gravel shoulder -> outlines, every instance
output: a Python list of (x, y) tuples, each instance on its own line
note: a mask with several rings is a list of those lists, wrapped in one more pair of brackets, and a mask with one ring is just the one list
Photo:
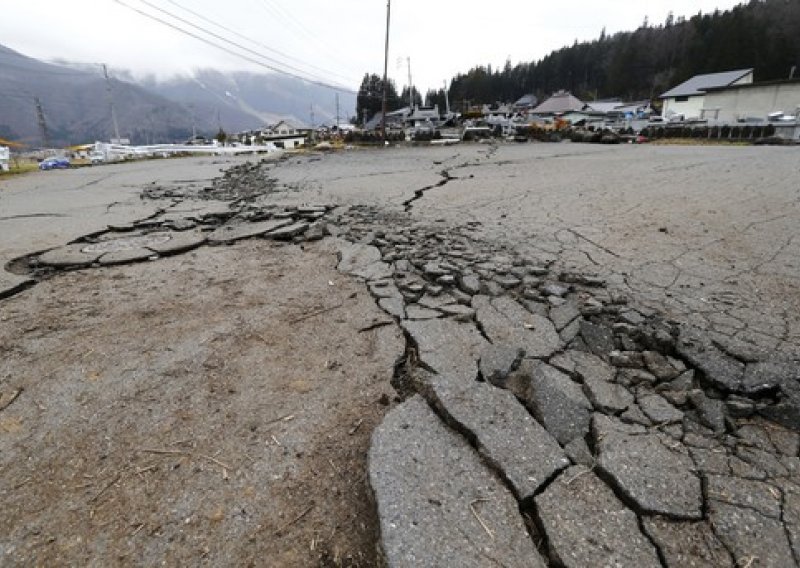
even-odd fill
[(0, 392), (20, 394), (0, 414), (0, 563), (7, 565), (281, 565), (374, 565), (377, 533), (367, 487), (365, 462), (369, 436), (386, 411), (392, 392), (388, 379), (404, 342), (393, 326), (359, 332), (379, 320), (385, 320), (362, 285), (335, 272), (335, 255), (327, 245), (283, 246), (264, 241), (248, 241), (233, 246), (209, 248), (155, 262), (72, 272), (54, 278), (3, 302), (0, 314)]

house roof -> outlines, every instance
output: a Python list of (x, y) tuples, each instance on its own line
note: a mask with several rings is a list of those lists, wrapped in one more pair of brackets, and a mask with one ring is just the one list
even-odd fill
[(607, 113), (617, 109), (624, 104), (623, 102), (618, 99), (615, 100), (607, 101), (599, 100), (601, 101), (591, 101), (586, 103), (588, 108), (594, 111), (603, 112)]
[(674, 97), (703, 95), (707, 89), (729, 86), (747, 75), (753, 72), (753, 68), (701, 75), (697, 75), (661, 95), (660, 98), (669, 98)]
[(421, 107), (417, 106), (408, 118), (411, 120), (416, 120), (433, 118), (438, 119), (440, 114), (438, 109), (438, 105), (435, 105), (431, 107)]
[(581, 101), (570, 93), (562, 90), (556, 93), (532, 110), (533, 113), (559, 113), (584, 109), (586, 105)]
[(516, 101), (513, 106), (516, 107), (532, 107), (538, 105), (538, 98), (533, 94), (526, 94)]
[[(410, 107), (404, 107), (400, 109), (386, 113), (387, 124), (398, 122), (398, 119), (403, 119), (410, 114)], [(367, 122), (364, 128), (367, 130), (373, 130), (381, 126), (382, 120), (382, 113), (378, 112)]]
[(723, 91), (727, 89), (749, 89), (785, 85), (793, 85), (800, 84), (800, 78), (794, 78), (790, 79), (782, 79), (737, 85), (730, 85), (705, 89), (706, 92), (716, 92)]

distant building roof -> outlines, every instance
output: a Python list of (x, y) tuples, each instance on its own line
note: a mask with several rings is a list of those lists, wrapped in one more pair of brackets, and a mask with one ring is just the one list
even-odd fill
[(707, 92), (717, 92), (729, 89), (749, 89), (774, 86), (789, 85), (793, 85), (800, 84), (800, 78), (794, 78), (790, 79), (782, 79), (735, 85), (729, 85), (718, 87), (708, 88), (704, 90)]
[(435, 106), (427, 107), (415, 106), (414, 111), (408, 116), (408, 120), (417, 120), (434, 119), (438, 120), (440, 116), (438, 105), (433, 105)]
[(275, 123), (265, 125), (262, 129), (262, 131), (274, 131), (278, 130), (281, 126), (285, 126), (287, 128), (295, 130), (307, 130), (311, 128), (301, 122), (295, 119), (287, 118), (285, 119), (281, 119)]
[(556, 93), (532, 110), (533, 113), (546, 114), (551, 114), (583, 110), (586, 105), (581, 101), (570, 93), (562, 90)]
[(526, 94), (516, 101), (513, 105), (516, 108), (530, 108), (535, 107), (538, 103), (538, 98), (533, 94)]
[[(406, 117), (410, 115), (411, 111), (410, 107), (404, 107), (400, 109), (386, 113), (386, 120), (387, 124), (395, 124), (403, 121)], [(382, 113), (378, 112), (365, 124), (365, 130), (373, 130), (381, 127), (382, 120)]]
[(612, 111), (623, 105), (624, 103), (618, 99), (608, 100), (590, 101), (586, 103), (588, 108), (593, 111), (602, 112), (607, 113)]
[(703, 95), (707, 89), (729, 86), (751, 73), (753, 73), (753, 68), (701, 75), (697, 75), (661, 95), (660, 98), (670, 98), (674, 97)]

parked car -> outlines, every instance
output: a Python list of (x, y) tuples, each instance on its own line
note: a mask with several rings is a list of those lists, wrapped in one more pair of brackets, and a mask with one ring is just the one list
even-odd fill
[(70, 160), (66, 158), (58, 157), (52, 157), (41, 161), (39, 165), (39, 169), (41, 170), (62, 169), (66, 169), (70, 167)]
[(103, 152), (93, 151), (88, 156), (90, 161), (92, 165), (103, 163), (106, 161), (106, 157)]

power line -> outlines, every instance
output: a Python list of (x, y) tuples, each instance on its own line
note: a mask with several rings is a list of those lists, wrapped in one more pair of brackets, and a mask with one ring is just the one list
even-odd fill
[[(289, 76), (302, 81), (329, 89), (352, 93), (356, 93), (352, 89), (326, 82), (322, 80), (314, 79), (297, 74), (253, 58), (216, 43), (208, 39), (165, 20), (128, 4), (120, 0), (114, 0), (116, 3), (145, 17), (168, 27), (182, 34), (193, 38), (215, 48), (241, 59), (283, 75)], [(212, 32), (200, 29), (209, 35), (217, 36)], [(259, 57), (270, 60), (270, 58), (254, 52)], [(237, 44), (221, 38), (228, 43)]]
[(325, 50), (327, 54), (332, 56), (340, 64), (352, 70), (347, 63), (343, 62), (335, 46), (322, 41), (319, 36), (310, 30), (287, 10), (277, 3), (270, 2), (270, 0), (256, 0), (256, 3), (267, 12), (272, 15), (277, 17), (293, 27), (312, 41)]
[(191, 9), (184, 6), (173, 0), (166, 0), (166, 1), (205, 22), (234, 35), (235, 36), (287, 59), (292, 60), (307, 67), (317, 71), (338, 77), (338, 78), (348, 80), (345, 76), (322, 68), (307, 62), (262, 43), (246, 36), (229, 27), (214, 21)]
[(260, 57), (277, 65), (282, 65), (299, 73), (305, 73), (310, 76), (306, 71), (262, 54), (238, 43), (228, 39), (223, 36), (193, 23), (185, 19), (155, 5), (147, 0), (138, 0), (142, 3), (156, 10), (193, 28), (213, 37), (236, 47), (254, 55)]

